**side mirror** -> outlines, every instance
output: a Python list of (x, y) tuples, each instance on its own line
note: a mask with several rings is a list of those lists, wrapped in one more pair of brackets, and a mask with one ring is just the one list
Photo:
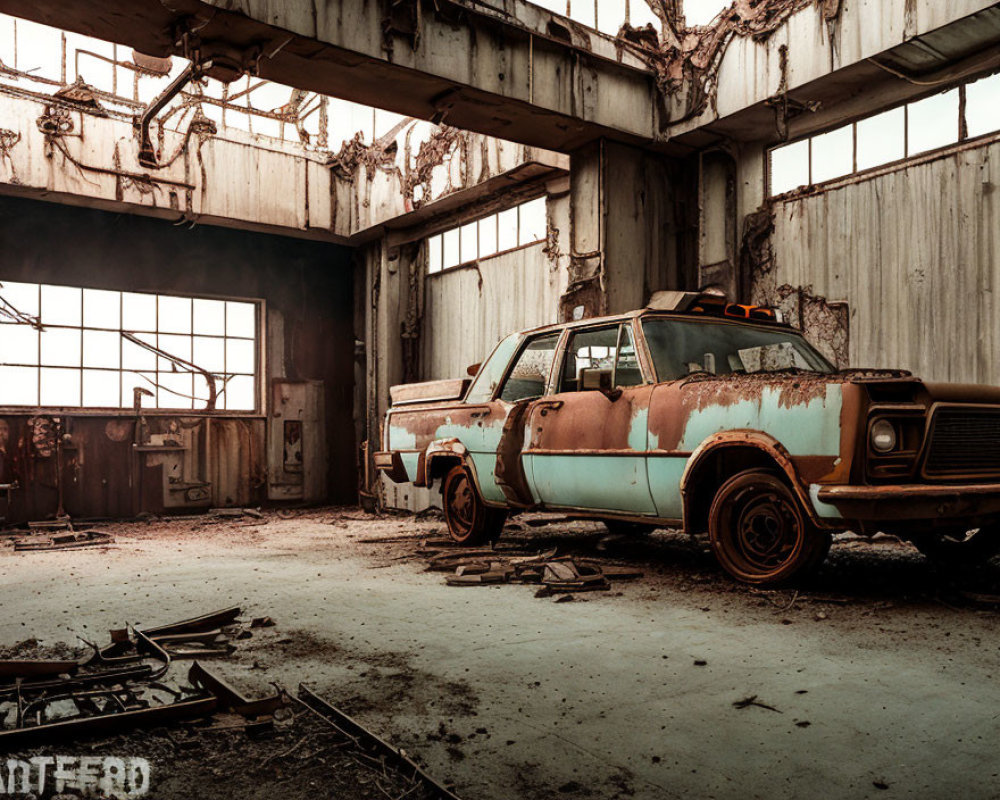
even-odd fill
[(475, 377), (481, 369), (482, 363), (481, 362), (474, 364), (467, 367), (467, 374), (472, 377)]

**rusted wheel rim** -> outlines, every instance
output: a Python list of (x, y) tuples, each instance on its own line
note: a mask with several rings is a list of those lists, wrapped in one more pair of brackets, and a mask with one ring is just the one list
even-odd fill
[(794, 551), (800, 536), (798, 517), (793, 509), (778, 495), (769, 493), (752, 500), (741, 509), (736, 527), (736, 543), (741, 555), (751, 567), (764, 572), (770, 572), (787, 562)]
[(472, 530), (475, 521), (476, 501), (470, 481), (467, 474), (463, 473), (455, 479), (450, 482), (447, 501), (450, 521), (454, 532), (466, 535)]

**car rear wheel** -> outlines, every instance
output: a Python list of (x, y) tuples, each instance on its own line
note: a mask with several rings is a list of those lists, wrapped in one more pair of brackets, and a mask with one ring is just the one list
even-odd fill
[(456, 465), (446, 475), (442, 489), (442, 502), (445, 518), (451, 538), (460, 545), (477, 546), (494, 542), (501, 534), (507, 516), (506, 511), (487, 507), (478, 492), (474, 479), (468, 467), (463, 465)]
[(987, 562), (1000, 552), (1000, 526), (995, 525), (976, 529), (948, 531), (943, 533), (914, 535), (911, 540), (918, 550), (930, 559), (938, 563), (949, 566), (973, 566)]
[(787, 583), (809, 572), (820, 564), (830, 547), (830, 535), (817, 529), (810, 523), (793, 491), (775, 474), (761, 470), (750, 470), (738, 474), (725, 482), (715, 495), (709, 514), (709, 536), (713, 552), (722, 567), (731, 575), (741, 581), (757, 585), (771, 585)]

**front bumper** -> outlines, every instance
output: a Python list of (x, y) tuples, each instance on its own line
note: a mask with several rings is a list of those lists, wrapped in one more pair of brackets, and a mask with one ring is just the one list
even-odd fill
[(881, 485), (875, 486), (841, 485), (821, 486), (818, 491), (818, 499), (835, 507), (844, 519), (867, 520), (898, 520), (967, 519), (1000, 514), (1000, 483), (987, 484), (939, 485)]

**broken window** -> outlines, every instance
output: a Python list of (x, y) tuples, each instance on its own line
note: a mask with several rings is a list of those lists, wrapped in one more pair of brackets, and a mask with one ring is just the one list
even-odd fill
[(770, 196), (780, 195), (800, 187), (831, 181), (850, 174), (875, 168), (951, 146), (964, 140), (1000, 132), (1000, 73), (936, 93), (927, 97), (808, 138), (773, 148), (768, 153)]
[(142, 398), (144, 408), (177, 409), (206, 409), (214, 388), (216, 410), (253, 411), (257, 406), (257, 331), (258, 303), (114, 291), (4, 281), (0, 286), (0, 406), (132, 408), (136, 387), (152, 393)]
[(468, 264), (511, 250), (545, 241), (547, 234), (546, 198), (544, 196), (531, 201), (429, 237), (427, 243), (428, 274), (433, 274), (441, 271)]

